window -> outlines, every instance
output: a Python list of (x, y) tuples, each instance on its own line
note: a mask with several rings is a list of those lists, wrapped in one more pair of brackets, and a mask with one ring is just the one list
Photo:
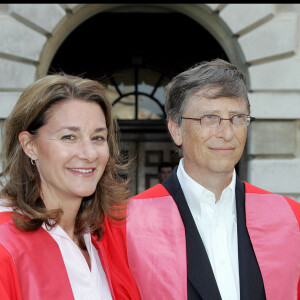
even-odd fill
[(108, 91), (108, 97), (113, 107), (113, 111), (117, 119), (122, 120), (165, 120), (163, 91), (165, 86), (169, 80), (164, 74), (149, 68), (141, 67), (135, 66), (137, 67), (128, 68), (116, 71), (108, 78), (106, 83)]

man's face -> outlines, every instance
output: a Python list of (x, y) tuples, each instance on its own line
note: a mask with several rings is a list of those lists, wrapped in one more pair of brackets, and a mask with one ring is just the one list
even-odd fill
[[(199, 121), (183, 119), (181, 125), (176, 124), (171, 118), (168, 125), (174, 141), (178, 146), (182, 146), (185, 170), (194, 180), (199, 181), (199, 174), (204, 175), (215, 175), (219, 174), (228, 175), (232, 173), (242, 154), (245, 146), (247, 134), (247, 126), (236, 127), (228, 120), (222, 120), (220, 125), (215, 128), (211, 128), (202, 126)], [(195, 94), (190, 100), (185, 109), (182, 116), (187, 117), (199, 118), (204, 115), (209, 115), (213, 114), (227, 119), (236, 114), (248, 114), (246, 103), (244, 99), (234, 98), (225, 98), (209, 99), (202, 95)]]
[(158, 172), (159, 181), (160, 183), (164, 181), (170, 174), (172, 171), (172, 167), (161, 167), (159, 174)]

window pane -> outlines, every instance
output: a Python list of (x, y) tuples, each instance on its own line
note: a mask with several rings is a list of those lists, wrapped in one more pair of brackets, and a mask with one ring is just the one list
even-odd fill
[(169, 81), (170, 80), (165, 77), (164, 77), (159, 86), (154, 94), (154, 97), (163, 105), (165, 104), (164, 97), (164, 88), (167, 84)]
[(126, 69), (118, 71), (114, 73), (113, 77), (121, 93), (124, 94), (134, 92), (134, 69), (132, 68), (128, 69)]
[(114, 85), (110, 84), (108, 84), (106, 85), (107, 91), (107, 95), (108, 99), (111, 104), (119, 97), (119, 92), (118, 94), (117, 90)]
[(113, 112), (114, 116), (118, 119), (127, 120), (131, 120), (135, 119), (135, 98), (134, 94), (123, 98), (113, 106)]
[(109, 101), (112, 103), (121, 96), (122, 100), (116, 103), (113, 108), (114, 114), (118, 119), (129, 120), (135, 120), (135, 99), (133, 95), (122, 98), (123, 94), (131, 93), (131, 94), (135, 92), (135, 72), (136, 72), (138, 83), (137, 92), (139, 101), (138, 108), (138, 119), (164, 119), (164, 114), (161, 107), (150, 97), (154, 91), (153, 97), (164, 106), (164, 100), (163, 96), (164, 88), (168, 81), (167, 77), (162, 77), (162, 74), (156, 71), (146, 68), (129, 68), (127, 69), (119, 70), (114, 73), (111, 81), (107, 85)]
[(138, 119), (162, 119), (164, 116), (162, 111), (159, 105), (150, 98), (146, 96), (140, 95), (138, 97)]
[(138, 92), (142, 92), (145, 93), (150, 94), (153, 92), (154, 88), (160, 77), (160, 74), (157, 72), (150, 69), (140, 68), (142, 69), (139, 69), (138, 77), (139, 81), (138, 88)]

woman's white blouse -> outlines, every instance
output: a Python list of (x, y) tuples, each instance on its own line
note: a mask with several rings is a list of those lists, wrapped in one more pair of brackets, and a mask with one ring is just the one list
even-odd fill
[[(101, 263), (96, 249), (92, 243), (90, 234), (84, 234), (84, 238), (88, 252), (90, 256), (91, 265), (91, 269), (89, 269), (88, 265), (83, 255), (80, 250), (64, 230), (58, 224), (49, 231), (44, 224), (42, 226), (52, 237), (57, 243), (60, 249), (67, 272), (75, 300), (112, 300), (111, 294), (104, 270)], [(5, 207), (1, 205), (6, 203), (6, 199), (0, 199), (0, 206), (0, 212), (8, 211), (12, 211), (12, 207)]]
[(48, 231), (45, 225), (41, 226), (48, 232), (57, 243), (60, 249), (67, 272), (75, 300), (112, 300), (112, 298), (106, 276), (99, 258), (98, 253), (91, 241), (91, 234), (84, 234), (84, 240), (90, 257), (91, 269), (89, 269), (88, 265), (82, 253), (73, 241), (63, 229), (58, 225), (49, 230)]

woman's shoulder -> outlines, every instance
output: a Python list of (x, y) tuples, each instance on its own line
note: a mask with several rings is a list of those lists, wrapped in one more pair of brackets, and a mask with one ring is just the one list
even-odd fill
[(10, 200), (6, 198), (1, 198), (0, 196), (0, 212), (5, 211), (12, 211), (11, 200)]
[(0, 225), (4, 224), (5, 223), (10, 220), (11, 220), (13, 212), (13, 210), (11, 206), (8, 204), (10, 203), (8, 199), (2, 198), (0, 198)]

